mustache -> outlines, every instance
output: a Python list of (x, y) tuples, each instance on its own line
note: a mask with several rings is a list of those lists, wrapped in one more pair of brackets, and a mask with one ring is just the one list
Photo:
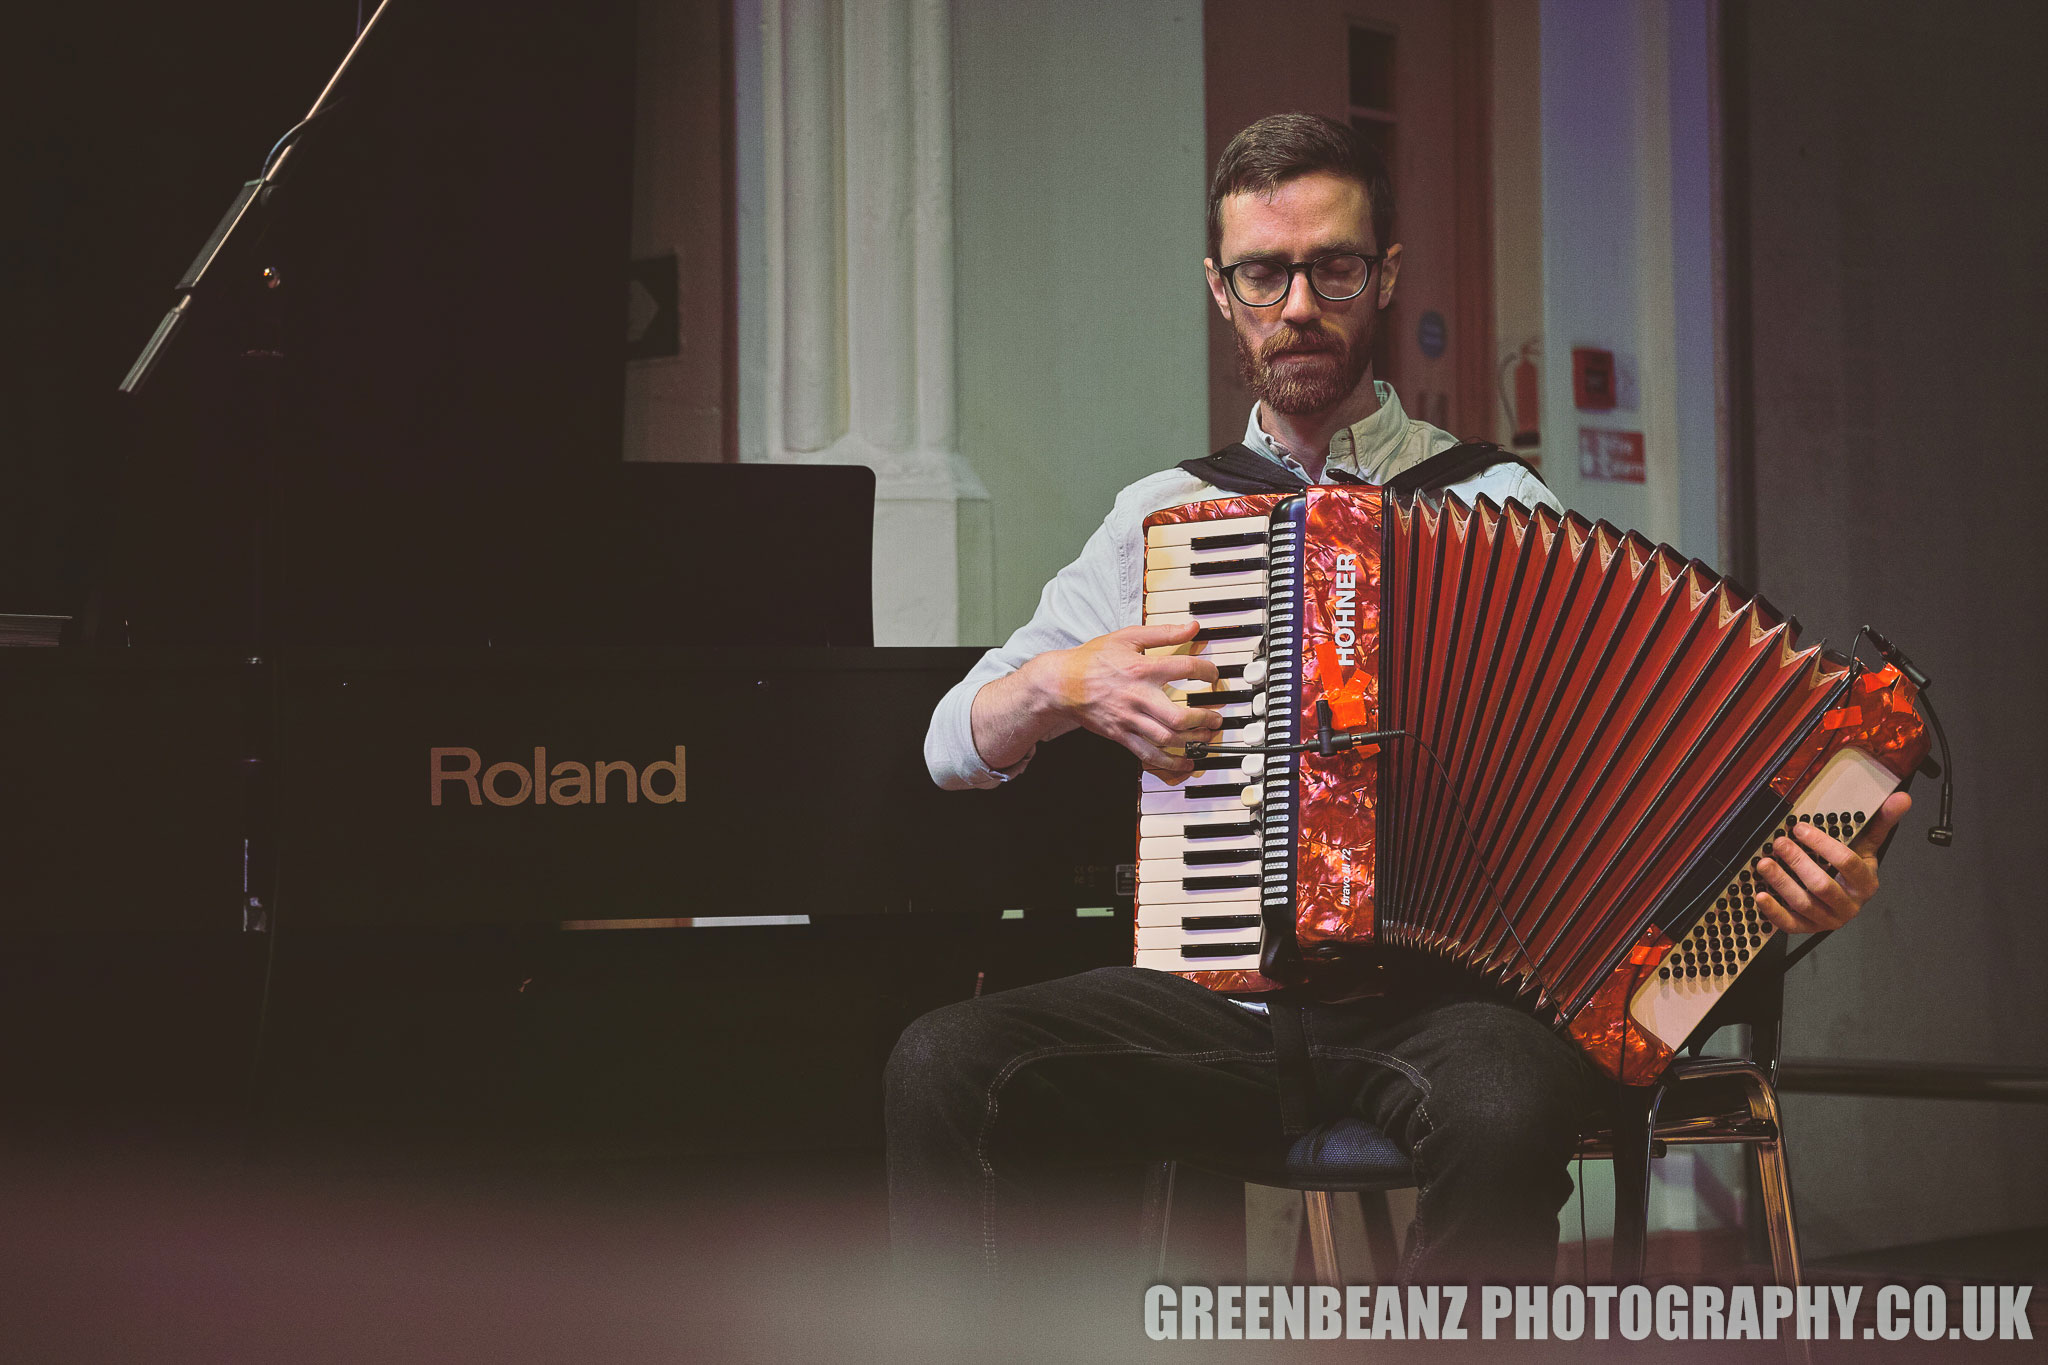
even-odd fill
[(1341, 338), (1319, 327), (1313, 330), (1307, 330), (1288, 325), (1268, 339), (1261, 349), (1261, 358), (1268, 361), (1284, 353), (1341, 353), (1345, 347)]

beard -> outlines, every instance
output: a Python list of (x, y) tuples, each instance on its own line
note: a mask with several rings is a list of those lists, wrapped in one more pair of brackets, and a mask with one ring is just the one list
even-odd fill
[(1275, 411), (1290, 415), (1312, 414), (1332, 408), (1353, 393), (1371, 366), (1370, 332), (1352, 339), (1321, 325), (1306, 330), (1285, 325), (1256, 350), (1240, 327), (1232, 326), (1242, 380), (1253, 396)]

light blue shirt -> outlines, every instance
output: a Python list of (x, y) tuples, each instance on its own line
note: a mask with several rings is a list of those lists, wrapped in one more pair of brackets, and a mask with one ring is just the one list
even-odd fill
[[(932, 780), (945, 789), (990, 788), (1019, 775), (1032, 755), (1002, 771), (987, 766), (974, 745), (971, 726), (971, 702), (982, 686), (1013, 671), (1041, 652), (1068, 648), (1142, 621), (1143, 520), (1154, 511), (1224, 496), (1224, 491), (1176, 467), (1127, 485), (1075, 560), (1045, 586), (1033, 617), (1001, 646), (988, 651), (935, 708), (924, 747)], [(1325, 463), (1377, 484), (1457, 442), (1455, 436), (1406, 415), (1391, 387), (1377, 383), (1378, 410), (1332, 436)], [(1448, 489), (1468, 501), (1483, 494), (1500, 503), (1514, 497), (1527, 506), (1560, 506), (1548, 488), (1520, 465), (1499, 465)], [(1243, 443), (1307, 479), (1307, 472), (1295, 455), (1263, 431), (1254, 405)]]

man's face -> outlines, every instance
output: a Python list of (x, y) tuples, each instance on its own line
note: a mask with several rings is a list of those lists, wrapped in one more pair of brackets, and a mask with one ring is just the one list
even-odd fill
[(1316, 295), (1305, 271), (1294, 274), (1283, 300), (1264, 307), (1249, 307), (1233, 295), (1219, 268), (1254, 258), (1286, 265), (1346, 251), (1368, 257), (1377, 254), (1366, 191), (1357, 181), (1321, 171), (1292, 179), (1269, 193), (1241, 193), (1226, 197), (1220, 205), (1221, 259), (1204, 260), (1213, 300), (1232, 326), (1244, 379), (1253, 394), (1273, 410), (1292, 415), (1311, 415), (1340, 405), (1368, 374), (1377, 312), (1391, 302), (1401, 247), (1390, 246), (1362, 295), (1336, 303)]

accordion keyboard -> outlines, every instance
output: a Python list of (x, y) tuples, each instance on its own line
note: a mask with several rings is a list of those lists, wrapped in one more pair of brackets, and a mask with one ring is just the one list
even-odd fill
[[(1259, 959), (1260, 828), (1245, 793), (1257, 794), (1257, 759), (1217, 756), (1201, 761), (1193, 774), (1170, 780), (1149, 772), (1143, 776), (1140, 800), (1136, 965), (1172, 972), (1256, 969)], [(1216, 709), (1223, 715), (1223, 744), (1263, 743), (1262, 669), (1256, 656), (1267, 618), (1268, 518), (1251, 516), (1155, 526), (1147, 531), (1144, 619), (1147, 624), (1201, 623), (1199, 636), (1187, 645), (1155, 649), (1153, 653), (1197, 653), (1218, 665), (1216, 686), (1192, 680), (1168, 688), (1175, 700)]]

